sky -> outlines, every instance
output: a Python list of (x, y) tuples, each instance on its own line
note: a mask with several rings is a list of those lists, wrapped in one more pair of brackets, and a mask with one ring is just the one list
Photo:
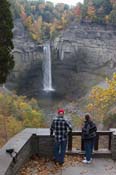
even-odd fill
[(75, 5), (79, 2), (81, 2), (82, 4), (83, 0), (48, 0), (55, 3), (65, 3), (71, 5)]
[[(75, 5), (79, 2), (83, 3), (84, 0), (47, 0), (45, 1), (50, 1), (56, 4), (57, 3), (65, 3), (71, 5)], [(29, 1), (30, 0), (28, 0), (28, 1)], [(37, 1), (38, 0), (36, 0), (36, 1)]]

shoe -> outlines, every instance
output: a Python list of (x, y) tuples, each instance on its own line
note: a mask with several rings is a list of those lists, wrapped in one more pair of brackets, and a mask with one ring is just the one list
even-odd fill
[(60, 164), (61, 166), (65, 163), (63, 162), (59, 162), (59, 166)]
[(88, 164), (92, 163), (91, 162), (91, 159), (90, 161), (84, 160), (81, 162)]
[[(91, 161), (94, 159), (90, 158), (90, 162)], [(86, 157), (84, 157), (84, 160), (86, 160)]]
[(91, 161), (87, 161), (88, 165), (89, 164), (93, 161), (89, 160)]
[(56, 165), (58, 162), (57, 160), (53, 159), (54, 164)]
[(88, 162), (85, 158), (82, 162), (83, 163), (87, 163)]

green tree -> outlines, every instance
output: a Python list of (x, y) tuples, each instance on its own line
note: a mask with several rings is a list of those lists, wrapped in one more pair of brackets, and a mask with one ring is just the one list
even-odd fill
[(8, 0), (9, 4), (10, 2), (11, 7), (11, 9), (10, 7), (13, 17), (14, 18), (19, 18), (20, 10), (18, 6), (19, 1), (18, 3), (18, 1), (20, 0)]
[(0, 84), (5, 83), (7, 77), (10, 72), (13, 68), (14, 66), (14, 62), (12, 52), (11, 52), (13, 48), (13, 43), (12, 41), (13, 35), (12, 31), (13, 25), (12, 17), (10, 9), (10, 5), (8, 1), (6, 0), (1, 0), (0, 3)]
[(95, 6), (98, 10), (101, 6), (103, 9), (103, 15), (105, 15), (109, 14), (112, 9), (112, 6), (110, 0), (93, 0)]
[(98, 8), (104, 3), (104, 0), (93, 0), (95, 6)]
[(107, 15), (111, 12), (112, 8), (112, 6), (110, 0), (105, 0), (103, 4), (103, 8), (104, 8), (105, 15)]
[(113, 10), (111, 12), (109, 16), (110, 16), (110, 22), (115, 25), (116, 25), (116, 4), (113, 5)]

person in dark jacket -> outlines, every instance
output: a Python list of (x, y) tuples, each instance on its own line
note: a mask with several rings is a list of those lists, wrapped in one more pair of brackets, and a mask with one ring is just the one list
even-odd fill
[(58, 115), (56, 119), (53, 120), (51, 126), (50, 131), (50, 135), (52, 136), (54, 132), (55, 141), (54, 148), (54, 160), (55, 164), (57, 161), (61, 166), (64, 162), (64, 159), (66, 150), (67, 140), (68, 132), (71, 131), (72, 131), (72, 127), (70, 123), (65, 119), (64, 118), (64, 111), (63, 109), (59, 109), (58, 111)]
[(92, 157), (92, 155), (94, 144), (95, 141), (97, 128), (95, 124), (91, 119), (90, 114), (86, 114), (85, 116), (85, 120), (84, 125), (82, 129), (82, 139), (84, 140), (85, 156), (85, 160), (81, 161), (84, 163), (91, 163)]

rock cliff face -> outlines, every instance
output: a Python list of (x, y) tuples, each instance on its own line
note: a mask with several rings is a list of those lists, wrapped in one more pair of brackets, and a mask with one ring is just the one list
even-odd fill
[[(14, 27), (13, 31), (14, 35), (13, 44), (14, 42), (14, 48), (13, 52), (15, 61), (15, 66), (13, 71), (8, 78), (6, 85), (9, 89), (13, 89), (18, 91), (19, 94), (27, 95), (27, 96), (31, 95), (36, 94), (36, 89), (37, 89), (36, 85), (38, 82), (38, 87), (42, 88), (41, 81), (42, 83), (42, 77), (41, 72), (42, 74), (42, 68), (41, 64), (42, 64), (43, 53), (42, 47), (38, 45), (38, 44), (31, 40), (29, 35), (27, 31), (24, 27), (20, 19), (16, 19), (14, 22)], [(31, 92), (32, 90), (33, 88), (33, 93)]]
[[(53, 86), (56, 90), (55, 94), (59, 96), (66, 97), (70, 99), (80, 97), (86, 94), (90, 89), (94, 85), (104, 81), (106, 76), (111, 76), (112, 72), (116, 71), (116, 30), (111, 27), (83, 24), (81, 25), (73, 23), (66, 30), (61, 33), (60, 37), (56, 38), (52, 46), (52, 72)], [(37, 97), (43, 93), (42, 88), (42, 58), (43, 60), (42, 52), (42, 48), (41, 48), (29, 38), (29, 36), (25, 30), (20, 20), (15, 21), (14, 36), (14, 43), (15, 47), (14, 52), (16, 63), (13, 74), (9, 77), (10, 81), (6, 84), (12, 89), (16, 87), (21, 94), (33, 97)]]
[(113, 27), (109, 26), (99, 26), (94, 24), (93, 26), (91, 25), (84, 24), (80, 25), (71, 24), (71, 26), (61, 34), (61, 36), (55, 40), (54, 46), (56, 50), (57, 54), (57, 58), (53, 60), (53, 82), (56, 90), (60, 93), (67, 95), (71, 98), (79, 97), (87, 93), (93, 85), (95, 85), (101, 82), (105, 79), (106, 76), (111, 76), (112, 72), (116, 71), (116, 31)]

